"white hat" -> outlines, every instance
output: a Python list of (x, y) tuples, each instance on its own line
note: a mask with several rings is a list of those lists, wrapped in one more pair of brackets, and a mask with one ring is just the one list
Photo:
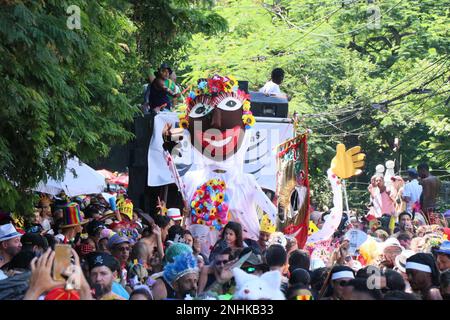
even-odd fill
[(181, 217), (180, 209), (176, 208), (169, 208), (167, 211), (167, 216), (172, 219), (176, 221), (178, 220), (182, 220), (182, 215)]
[(1, 225), (0, 228), (0, 242), (12, 239), (17, 237), (21, 237), (22, 235), (21, 233), (17, 232), (16, 228), (10, 223), (9, 224)]
[(406, 273), (406, 267), (405, 269), (406, 261), (407, 259), (416, 253), (412, 250), (403, 250), (401, 254), (396, 256), (395, 259), (395, 265), (399, 271), (403, 272), (401, 273)]

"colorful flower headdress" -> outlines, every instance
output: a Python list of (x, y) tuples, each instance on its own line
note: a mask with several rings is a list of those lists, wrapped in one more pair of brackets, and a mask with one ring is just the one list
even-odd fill
[(188, 128), (188, 118), (191, 112), (197, 105), (201, 104), (203, 109), (201, 115), (205, 115), (210, 112), (222, 102), (228, 98), (232, 97), (239, 101), (242, 105), (243, 111), (242, 119), (247, 130), (255, 124), (255, 119), (250, 110), (250, 96), (238, 88), (238, 81), (232, 76), (223, 77), (215, 74), (212, 78), (199, 80), (197, 85), (189, 94), (186, 99), (186, 112), (180, 118), (180, 127), (184, 128)]

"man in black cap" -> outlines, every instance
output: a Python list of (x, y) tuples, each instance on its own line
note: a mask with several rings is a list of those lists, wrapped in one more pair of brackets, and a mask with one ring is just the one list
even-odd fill
[(413, 291), (417, 294), (424, 300), (443, 300), (439, 290), (440, 283), (439, 278), (439, 271), (432, 255), (425, 253), (417, 253), (407, 259), (405, 267), (409, 282)]
[(155, 80), (151, 83), (149, 99), (149, 104), (151, 111), (158, 112), (163, 109), (171, 109), (171, 102), (169, 97), (173, 97), (177, 98), (180, 94), (175, 92), (166, 86), (165, 82), (169, 77), (172, 71), (170, 67), (164, 62), (157, 71)]
[(89, 278), (91, 286), (95, 291), (94, 295), (97, 300), (125, 300), (122, 297), (112, 292), (113, 281), (118, 277), (118, 272), (120, 268), (119, 262), (111, 255), (107, 253), (101, 252), (93, 252), (87, 256), (87, 261), (89, 268)]

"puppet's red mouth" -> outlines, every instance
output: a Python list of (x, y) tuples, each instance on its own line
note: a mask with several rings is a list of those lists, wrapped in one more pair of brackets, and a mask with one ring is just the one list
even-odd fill
[(196, 142), (201, 142), (201, 148), (204, 154), (215, 158), (228, 155), (235, 152), (235, 147), (239, 144), (239, 139), (242, 129), (239, 125), (232, 128), (222, 131), (215, 129), (209, 129), (204, 132), (199, 130), (195, 132)]

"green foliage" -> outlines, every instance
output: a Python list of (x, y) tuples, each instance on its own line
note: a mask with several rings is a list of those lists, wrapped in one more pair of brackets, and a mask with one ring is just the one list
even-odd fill
[(77, 154), (84, 162), (108, 154), (110, 143), (124, 142), (133, 136), (123, 129), (123, 123), (131, 120), (137, 109), (131, 106), (123, 89), (123, 79), (127, 76), (121, 71), (126, 68), (130, 54), (124, 52), (118, 43), (127, 43), (133, 28), (126, 16), (103, 3), (88, 1), (77, 1), (81, 11), (81, 29), (70, 30), (66, 25), (67, 15), (66, 10), (72, 3), (68, 1), (46, 1), (45, 5), (39, 2), (29, 2), (12, 5), (3, 5), (0, 14), (0, 86), (3, 90), (0, 99), (2, 107), (0, 111), (1, 131), (0, 189), (3, 195), (0, 201), (0, 207), (6, 210), (16, 210), (20, 212), (29, 212), (32, 201), (29, 190), (48, 174), (57, 177), (61, 175), (68, 157)]
[[(28, 214), (35, 200), (30, 190), (40, 181), (48, 176), (60, 177), (69, 156), (76, 155), (83, 161), (88, 162), (107, 156), (111, 146), (126, 142), (134, 136), (125, 129), (138, 112), (142, 97), (142, 88), (149, 63), (157, 67), (163, 58), (172, 61), (174, 53), (181, 52), (193, 33), (201, 32), (209, 36), (227, 28), (226, 21), (210, 10), (214, 0), (151, 0), (141, 1), (107, 0), (96, 1), (84, 0), (70, 1), (51, 0), (47, 1), (1, 1), (0, 20), (0, 86), (2, 90), (0, 97), (0, 193), (0, 208)], [(70, 29), (66, 23), (71, 13), (66, 12), (71, 5), (79, 6), (81, 17), (81, 29)]]
[(156, 68), (163, 61), (169, 62), (176, 67), (178, 64), (177, 58), (180, 52), (184, 52), (185, 46), (191, 39), (193, 34), (200, 33), (204, 36), (213, 35), (226, 30), (227, 26), (227, 22), (218, 13), (211, 11), (215, 1), (211, 0), (147, 0), (145, 1), (134, 1), (131, 17), (139, 29), (139, 33), (137, 35), (138, 47), (149, 64)]
[[(363, 208), (366, 185), (377, 164), (393, 158), (397, 163), (396, 171), (428, 161), (432, 168), (450, 169), (449, 136), (450, 132), (448, 99), (450, 68), (450, 39), (448, 30), (450, 1), (415, 0), (403, 1), (394, 0), (376, 1), (369, 5), (364, 1), (340, 1), (283, 0), (277, 1), (235, 0), (231, 1), (218, 1), (214, 10), (229, 22), (229, 32), (210, 37), (195, 35), (187, 53), (180, 54), (187, 81), (213, 73), (234, 74), (238, 79), (248, 80), (251, 89), (256, 90), (267, 81), (273, 68), (279, 66), (287, 72), (282, 88), (291, 97), (290, 112), (297, 111), (300, 117), (299, 131), (312, 130), (309, 139), (311, 184), (313, 188), (313, 201), (320, 206), (329, 205), (327, 196), (322, 196), (325, 173), (334, 154), (337, 141), (350, 146), (361, 145), (367, 156), (365, 172), (362, 176), (353, 178), (349, 186), (350, 203)], [(379, 28), (373, 18), (377, 9), (382, 13)], [(394, 138), (400, 138), (400, 151), (394, 151)], [(421, 93), (418, 89), (428, 89)]]

